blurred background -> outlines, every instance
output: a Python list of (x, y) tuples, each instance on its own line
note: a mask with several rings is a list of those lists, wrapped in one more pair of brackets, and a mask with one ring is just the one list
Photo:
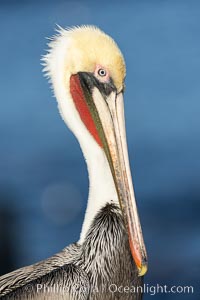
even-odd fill
[[(21, 1), (0, 1), (0, 26), (1, 30), (0, 67), (1, 94), (0, 103), (0, 275), (18, 268), (49, 257), (71, 243), (78, 240), (85, 211), (88, 191), (88, 182), (86, 165), (77, 141), (66, 127), (59, 114), (47, 80), (43, 77), (40, 59), (45, 52), (47, 41), (45, 37), (53, 36), (56, 23), (64, 27), (73, 25), (92, 24), (97, 25), (116, 40), (125, 56), (127, 68), (125, 103), (127, 131), (131, 165), (138, 205), (149, 258), (149, 270), (144, 282), (149, 284), (194, 285), (195, 294), (156, 294), (153, 299), (197, 299), (200, 291), (199, 279), (200, 265), (200, 186), (199, 182), (200, 170), (200, 1), (186, 0), (94, 1)], [(144, 299), (153, 298), (147, 294)]]

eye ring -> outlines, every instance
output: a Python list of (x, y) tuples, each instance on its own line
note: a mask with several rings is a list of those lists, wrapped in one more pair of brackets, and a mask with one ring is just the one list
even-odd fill
[(101, 68), (101, 69), (98, 70), (98, 75), (102, 77), (105, 77), (107, 75), (106, 70)]

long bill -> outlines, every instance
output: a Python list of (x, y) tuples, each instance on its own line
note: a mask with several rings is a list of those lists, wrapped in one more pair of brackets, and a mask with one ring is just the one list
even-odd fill
[(138, 269), (139, 276), (143, 276), (147, 271), (147, 256), (137, 208), (134, 192), (130, 168), (129, 161), (126, 138), (125, 123), (124, 115), (123, 94), (121, 93), (117, 94), (116, 88), (108, 91), (103, 90), (103, 86), (95, 82), (91, 74), (81, 72), (78, 76), (80, 81), (80, 87), (75, 90), (79, 90), (79, 98), (85, 97), (84, 98), (93, 120), (100, 139), (100, 143), (103, 148), (109, 163), (119, 200), (125, 223), (127, 229), (130, 247), (133, 258)]

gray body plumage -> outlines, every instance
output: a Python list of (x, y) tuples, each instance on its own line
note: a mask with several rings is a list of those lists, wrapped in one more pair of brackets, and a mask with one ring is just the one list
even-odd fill
[[(113, 299), (134, 300), (138, 300), (142, 298), (141, 291), (137, 292), (137, 286), (142, 286), (142, 278), (137, 276), (137, 269), (131, 255), (129, 247), (128, 239), (120, 209), (115, 204), (107, 204), (98, 214), (94, 220), (85, 240), (82, 245), (74, 244), (67, 247), (61, 252), (48, 259), (35, 264), (15, 271), (0, 277), (0, 300), (21, 299), (33, 299), (42, 300), (46, 299), (85, 300), (109, 300)], [(115, 291), (117, 287), (120, 291)], [(125, 288), (125, 292), (122, 292), (123, 288)]]

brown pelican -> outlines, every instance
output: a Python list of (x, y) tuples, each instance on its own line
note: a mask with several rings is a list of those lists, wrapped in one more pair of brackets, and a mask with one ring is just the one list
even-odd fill
[(61, 115), (63, 119), (78, 139), (87, 163), (90, 183), (88, 203), (84, 221), (79, 241), (67, 247), (59, 253), (50, 258), (30, 266), (22, 268), (0, 277), (0, 293), (1, 299), (91, 299), (97, 300), (114, 299), (141, 299), (141, 293), (142, 279), (147, 270), (147, 264), (146, 253), (133, 189), (127, 149), (124, 117), (123, 98), (125, 72), (125, 64), (122, 54), (113, 39), (94, 26), (82, 26), (69, 29), (60, 29), (57, 35), (50, 41), (48, 54), (44, 56), (45, 70), (51, 81)]

